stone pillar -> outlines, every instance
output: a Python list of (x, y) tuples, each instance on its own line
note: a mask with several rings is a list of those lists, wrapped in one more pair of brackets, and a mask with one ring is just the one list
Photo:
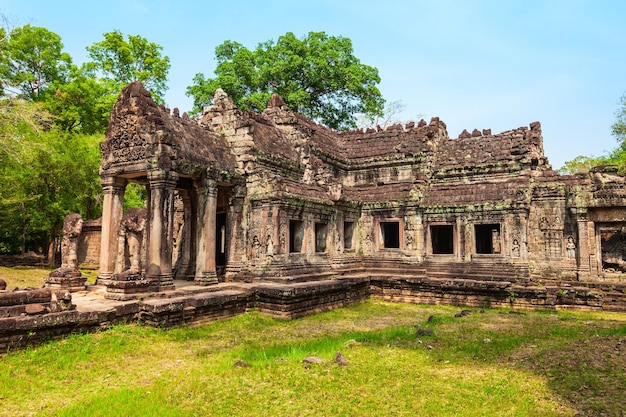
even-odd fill
[(578, 264), (578, 276), (581, 277), (589, 276), (591, 271), (590, 266), (590, 257), (589, 244), (595, 244), (595, 236), (591, 239), (589, 239), (588, 232), (588, 222), (586, 213), (578, 213), (577, 218), (578, 240), (577, 244), (578, 254), (577, 258)]
[(197, 202), (197, 222), (196, 247), (197, 251), (196, 260), (196, 270), (194, 281), (200, 285), (218, 284), (216, 269), (216, 223), (217, 201), (217, 186), (215, 180), (205, 179), (202, 183), (195, 183)]
[(237, 275), (247, 260), (246, 254), (247, 230), (242, 226), (248, 223), (244, 220), (244, 200), (243, 187), (239, 186), (235, 186), (230, 191), (226, 223), (226, 264), (224, 277), (225, 281), (230, 281), (233, 277)]
[(417, 213), (415, 222), (415, 249), (418, 262), (422, 262), (426, 253), (424, 245), (425, 245), (425, 235), (423, 219), (421, 213)]
[(153, 170), (148, 172), (149, 189), (148, 222), (146, 252), (147, 250), (146, 277), (157, 290), (173, 289), (172, 264), (173, 233), (174, 191), (178, 177), (176, 173), (160, 170)]
[(457, 216), (455, 219), (455, 228), (454, 228), (456, 232), (454, 236), (455, 241), (453, 244), (453, 248), (455, 251), (455, 257), (457, 261), (463, 260), (465, 256), (466, 247), (465, 234), (465, 230), (463, 222), (461, 218)]
[(116, 177), (102, 177), (101, 181), (104, 196), (103, 201), (100, 256), (100, 271), (98, 279), (110, 279), (115, 271), (117, 252), (118, 254), (118, 230), (123, 212), (123, 203), (125, 187), (127, 183), (127, 179)]

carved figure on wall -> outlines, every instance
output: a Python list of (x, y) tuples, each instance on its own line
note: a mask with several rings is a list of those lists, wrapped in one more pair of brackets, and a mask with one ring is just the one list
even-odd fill
[(520, 245), (518, 239), (513, 239), (512, 243), (512, 247), (511, 249), (512, 253), (512, 257), (520, 258)]
[(549, 227), (549, 223), (546, 217), (542, 217), (540, 221), (539, 226), (541, 230), (547, 230)]
[(373, 243), (370, 235), (368, 233), (365, 238), (365, 246), (367, 253), (372, 253), (373, 245)]
[(252, 242), (252, 253), (254, 258), (260, 258), (261, 254), (261, 246), (262, 246), (257, 235), (254, 235)]
[(282, 230), (280, 235), (279, 240), (281, 250), (285, 250), (283, 249), (286, 248), (286, 235), (284, 231), (285, 230)]
[(337, 253), (342, 253), (343, 251), (343, 242), (339, 233), (336, 233), (335, 238), (335, 245)]
[(569, 235), (567, 239), (566, 250), (566, 255), (568, 259), (574, 259), (575, 257), (576, 245), (573, 236)]
[(274, 247), (273, 240), (271, 234), (269, 234), (267, 235), (266, 244), (266, 252), (267, 256), (273, 257), (274, 253)]
[(413, 246), (414, 242), (413, 236), (411, 233), (407, 233), (405, 239), (405, 246), (407, 250), (413, 250)]

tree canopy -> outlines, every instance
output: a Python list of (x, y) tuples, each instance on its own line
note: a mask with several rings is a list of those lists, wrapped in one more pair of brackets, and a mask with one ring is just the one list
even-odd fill
[(311, 32), (301, 40), (290, 32), (275, 41), (270, 40), (260, 44), (252, 51), (240, 44), (229, 40), (216, 47), (215, 54), (217, 65), (214, 78), (206, 78), (201, 72), (195, 75), (192, 85), (187, 88), (187, 94), (194, 99), (194, 112), (200, 112), (204, 106), (210, 103), (216, 90), (221, 87), (240, 108), (258, 111), (264, 110), (273, 92), (281, 95), (288, 107), (333, 129), (344, 129), (356, 127), (357, 114), (363, 114), (371, 118), (383, 115), (384, 100), (377, 86), (380, 81), (377, 69), (361, 63), (354, 55), (351, 39), (339, 36), (330, 36), (323, 32)]
[(4, 41), (0, 43), (0, 78), (5, 93), (21, 96), (30, 100), (35, 100), (39, 94), (53, 82), (66, 79), (71, 65), (71, 57), (66, 53), (62, 51), (63, 45), (58, 35), (44, 28), (27, 25), (8, 32), (3, 28)]
[(162, 103), (164, 94), (167, 90), (167, 76), (170, 66), (169, 57), (161, 55), (163, 47), (138, 35), (129, 35), (127, 41), (121, 31), (116, 30), (104, 34), (104, 39), (86, 48), (92, 61), (88, 67), (92, 69), (105, 80), (111, 83), (116, 96), (126, 84), (135, 81), (141, 81), (152, 94), (155, 101)]
[[(26, 25), (18, 28), (0, 27), (0, 253), (32, 250), (46, 252), (49, 243), (60, 234), (64, 217), (71, 212), (77, 212), (87, 219), (97, 218), (101, 212), (101, 188), (98, 173), (100, 162), (99, 144), (107, 127), (109, 115), (115, 101), (124, 84), (134, 80), (141, 80), (157, 94), (164, 94), (170, 59), (161, 55), (162, 47), (137, 36), (130, 36), (127, 42), (119, 31), (104, 34), (104, 39), (88, 48), (93, 61), (76, 66), (63, 48), (60, 36), (43, 28)], [(128, 201), (143, 205), (144, 189), (130, 187)]]

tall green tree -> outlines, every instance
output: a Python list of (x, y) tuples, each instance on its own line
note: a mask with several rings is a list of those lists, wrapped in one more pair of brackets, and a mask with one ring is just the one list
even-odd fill
[[(93, 61), (79, 67), (72, 64), (71, 56), (63, 52), (60, 37), (44, 28), (28, 26), (0, 29), (0, 253), (32, 250), (46, 252), (49, 242), (61, 234), (63, 218), (70, 212), (77, 212), (87, 219), (97, 218), (101, 212), (101, 188), (98, 175), (100, 162), (99, 143), (107, 126), (109, 114), (122, 87), (129, 82), (140, 79), (159, 98), (166, 90), (165, 84), (170, 59), (161, 55), (161, 47), (139, 36), (130, 36), (127, 40), (117, 31), (105, 34), (105, 39), (87, 48)], [(142, 187), (130, 187), (129, 200), (141, 205), (146, 192)]]
[(167, 88), (166, 81), (170, 66), (169, 57), (162, 55), (163, 47), (138, 35), (129, 35), (126, 40), (123, 34), (118, 29), (104, 34), (104, 39), (89, 46), (87, 50), (91, 59), (90, 68), (109, 83), (109, 87), (117, 97), (123, 87), (127, 84), (134, 81), (141, 81), (152, 94), (156, 101), (161, 103)]
[(3, 29), (4, 41), (0, 43), (0, 77), (3, 93), (23, 97), (29, 100), (35, 100), (51, 83), (66, 80), (71, 66), (71, 57), (66, 53), (62, 51), (63, 45), (58, 35), (44, 28), (27, 25), (14, 29), (9, 32)]
[(351, 39), (339, 36), (330, 36), (323, 32), (311, 32), (301, 40), (290, 32), (275, 41), (270, 40), (260, 44), (252, 51), (240, 44), (229, 40), (216, 47), (215, 52), (217, 63), (215, 78), (206, 78), (201, 72), (195, 75), (192, 85), (187, 88), (187, 94), (194, 99), (194, 112), (200, 112), (202, 107), (210, 103), (216, 90), (222, 87), (240, 108), (262, 111), (273, 93), (281, 95), (288, 107), (333, 129), (346, 129), (356, 127), (358, 114), (363, 114), (371, 118), (383, 115), (384, 100), (377, 86), (380, 81), (377, 69), (361, 63), (354, 55)]
[(106, 131), (109, 116), (118, 94), (112, 91), (109, 83), (91, 76), (85, 65), (81, 67), (72, 66), (67, 82), (53, 82), (41, 99), (45, 103), (45, 107), (55, 118), (56, 126), (63, 131), (77, 133), (92, 134)]
[(613, 136), (614, 135), (622, 146), (624, 146), (626, 141), (626, 94), (620, 98), (620, 106), (615, 114), (616, 119), (611, 127)]
[(14, 97), (5, 97), (0, 99), (0, 165), (6, 164), (8, 160), (12, 160), (19, 159), (23, 150), (31, 145), (29, 137), (37, 133), (42, 132), (49, 128), (52, 124), (52, 117), (45, 110), (43, 104), (29, 102), (23, 99)]
[(17, 158), (5, 158), (4, 163), (0, 168), (0, 229), (4, 235), (1, 239), (6, 251), (47, 250), (49, 242), (60, 234), (64, 217), (70, 212), (77, 212), (88, 218), (98, 218), (102, 191), (98, 179), (98, 170), (100, 162), (98, 147), (100, 135), (94, 136), (72, 134), (51, 130), (43, 132), (25, 130), (23, 135), (29, 146), (21, 148)]

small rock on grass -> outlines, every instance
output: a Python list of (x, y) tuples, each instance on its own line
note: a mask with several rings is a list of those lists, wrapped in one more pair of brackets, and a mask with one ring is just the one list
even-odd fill
[(302, 360), (303, 363), (308, 364), (320, 364), (325, 362), (326, 361), (322, 358), (315, 356), (308, 356)]
[(434, 334), (434, 333), (431, 329), (419, 328), (418, 328), (416, 332), (416, 335), (419, 336), (433, 336)]
[(237, 360), (233, 365), (234, 368), (241, 367), (248, 368), (246, 367), (251, 367), (251, 366), (247, 361), (243, 360)]
[(335, 355), (334, 362), (340, 365), (341, 366), (346, 366), (349, 364), (347, 360), (344, 355), (340, 352), (337, 352)]

